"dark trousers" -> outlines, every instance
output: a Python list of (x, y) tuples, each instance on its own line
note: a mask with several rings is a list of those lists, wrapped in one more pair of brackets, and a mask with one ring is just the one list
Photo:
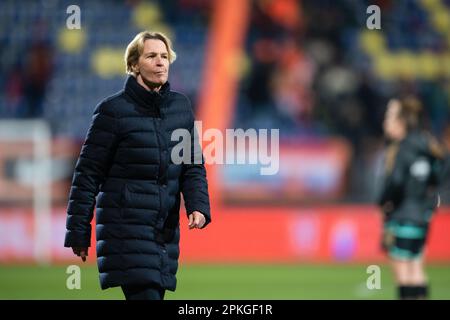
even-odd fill
[(125, 296), (126, 300), (164, 300), (165, 290), (161, 288), (153, 286), (121, 286), (123, 292)]

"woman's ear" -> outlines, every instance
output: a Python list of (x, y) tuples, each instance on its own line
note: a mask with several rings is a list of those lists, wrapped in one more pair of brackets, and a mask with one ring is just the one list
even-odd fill
[(139, 69), (137, 64), (135, 65), (133, 65), (132, 68), (133, 73), (137, 74), (135, 75), (139, 74)]

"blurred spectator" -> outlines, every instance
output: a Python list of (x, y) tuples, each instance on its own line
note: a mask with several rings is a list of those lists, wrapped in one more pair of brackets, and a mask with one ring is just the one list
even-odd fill
[(280, 112), (284, 114), (299, 126), (305, 125), (311, 120), (313, 104), (313, 95), (311, 90), (315, 69), (314, 63), (296, 43), (291, 39), (286, 39), (280, 47), (280, 56), (273, 79), (273, 89), (276, 105)]
[(272, 91), (270, 87), (271, 80), (275, 69), (279, 53), (276, 43), (270, 39), (262, 39), (255, 42), (252, 47), (253, 61), (251, 72), (249, 74), (248, 87), (246, 94), (249, 100), (252, 112), (252, 116), (254, 116), (258, 113), (268, 112), (273, 105), (273, 98)]
[(53, 63), (53, 50), (46, 42), (38, 42), (33, 44), (26, 54), (26, 59), (21, 74), (23, 83), (24, 103), (21, 110), (19, 110), (19, 116), (27, 118), (37, 118), (43, 116), (43, 104), (47, 87), (52, 75)]
[(43, 42), (37, 42), (24, 52), (24, 60), (16, 63), (7, 75), (4, 86), (5, 96), (6, 116), (13, 116), (21, 118), (38, 118), (43, 116), (43, 104), (48, 83), (51, 79), (53, 66), (53, 55), (52, 48), (47, 44)]

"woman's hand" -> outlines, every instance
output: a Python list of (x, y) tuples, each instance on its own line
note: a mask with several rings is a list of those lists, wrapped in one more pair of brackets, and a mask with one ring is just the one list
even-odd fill
[(203, 227), (206, 221), (205, 216), (201, 213), (199, 211), (195, 211), (188, 216), (189, 220), (189, 229), (197, 228), (200, 229)]
[(72, 247), (72, 249), (75, 255), (80, 256), (83, 262), (85, 262), (88, 255), (88, 248), (84, 247)]

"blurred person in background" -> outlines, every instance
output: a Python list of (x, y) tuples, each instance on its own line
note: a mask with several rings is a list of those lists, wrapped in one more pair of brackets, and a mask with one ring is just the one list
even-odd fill
[(426, 299), (429, 295), (429, 287), (427, 278), (424, 268), (424, 260), (423, 255), (432, 214), (439, 205), (438, 187), (443, 177), (444, 163), (446, 152), (436, 139), (420, 128), (420, 123), (422, 107), (420, 101), (414, 97), (410, 96), (401, 99), (391, 99), (388, 104), (383, 125), (384, 131), (389, 143), (386, 150), (385, 163), (385, 180), (379, 200), (379, 204), (384, 214), (384, 228), (382, 242), (382, 246), (390, 258), (400, 299)]
[(14, 64), (10, 71), (5, 73), (5, 109), (8, 109), (8, 115), (20, 118), (40, 118), (44, 116), (44, 101), (47, 93), (47, 89), (53, 74), (53, 49), (51, 45), (44, 41), (35, 41), (30, 47), (24, 55), (23, 60)]
[[(126, 49), (125, 59), (128, 76), (123, 90), (103, 100), (95, 109), (92, 122), (75, 168), (67, 211), (65, 246), (72, 248), (74, 253), (85, 261), (90, 244), (93, 210), (96, 203), (97, 261), (102, 289), (121, 286), (127, 300), (163, 300), (165, 290), (175, 290), (178, 265), (180, 232), (179, 227), (180, 193), (183, 193), (190, 228), (204, 228), (211, 220), (206, 172), (201, 154), (199, 163), (193, 160), (200, 156), (194, 153), (194, 125), (194, 116), (190, 102), (183, 94), (171, 91), (168, 79), (169, 66), (176, 58), (169, 39), (161, 33), (144, 31), (138, 34)], [(190, 163), (174, 164), (170, 157), (172, 148), (179, 142), (171, 140), (172, 131), (182, 128), (190, 133), (191, 159)]]

